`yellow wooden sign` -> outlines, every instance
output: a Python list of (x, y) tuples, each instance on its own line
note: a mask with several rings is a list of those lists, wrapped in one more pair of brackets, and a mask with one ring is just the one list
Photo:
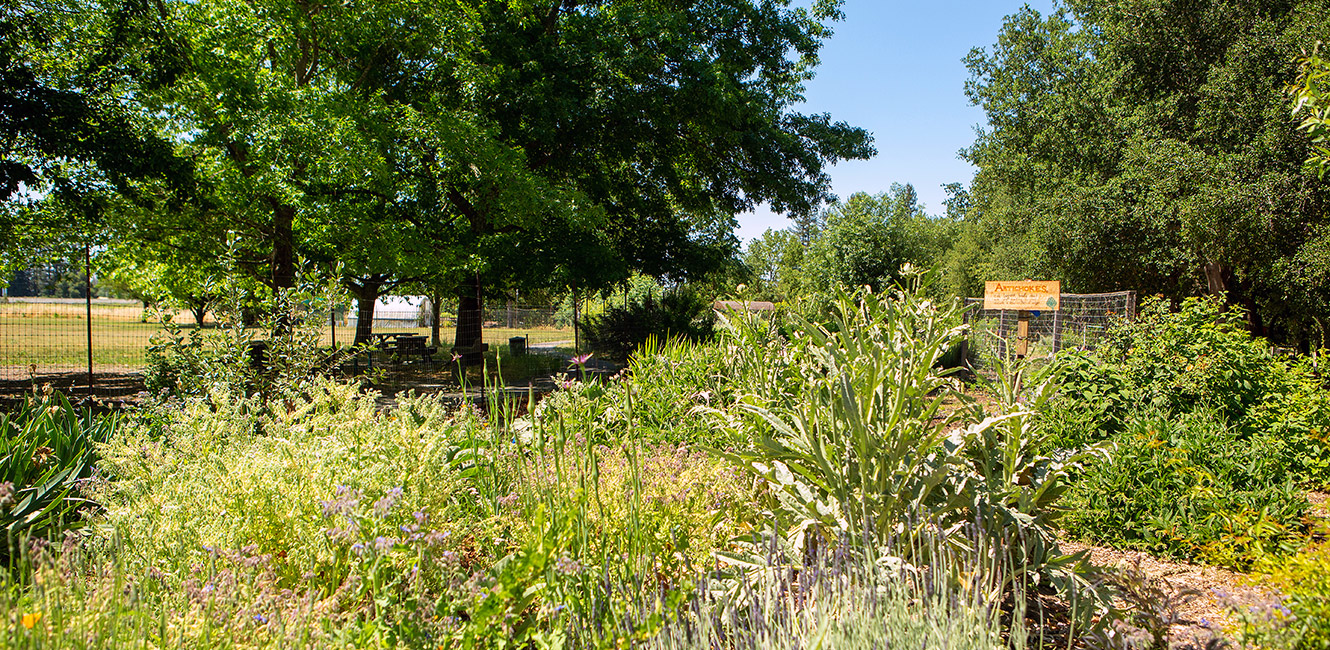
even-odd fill
[(991, 281), (985, 285), (984, 310), (1057, 311), (1060, 307), (1060, 281), (1017, 281), (1013, 282)]

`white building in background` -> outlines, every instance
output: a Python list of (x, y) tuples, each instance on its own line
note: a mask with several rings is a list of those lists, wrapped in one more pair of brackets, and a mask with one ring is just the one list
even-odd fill
[[(374, 316), (375, 323), (385, 327), (414, 328), (421, 321), (422, 307), (426, 302), (426, 296), (397, 296), (393, 295), (379, 298), (376, 302)], [(344, 325), (348, 327), (355, 327), (358, 322), (358, 311), (353, 304), (345, 313)]]

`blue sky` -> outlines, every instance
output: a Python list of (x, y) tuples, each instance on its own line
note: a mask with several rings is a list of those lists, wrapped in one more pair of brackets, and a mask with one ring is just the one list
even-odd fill
[[(931, 214), (943, 213), (941, 184), (953, 182), (969, 183), (974, 169), (958, 157), (958, 151), (973, 142), (975, 126), (984, 121), (981, 109), (970, 105), (963, 92), (968, 73), (961, 59), (974, 47), (990, 47), (995, 41), (1004, 17), (1026, 4), (1046, 15), (1053, 0), (845, 0), (845, 20), (834, 25), (835, 34), (824, 46), (816, 78), (807, 84), (806, 103), (797, 110), (807, 113), (830, 113), (833, 118), (867, 129), (874, 135), (878, 156), (866, 161), (843, 162), (830, 170), (835, 194), (844, 199), (858, 190), (875, 194), (887, 190), (893, 182), (912, 183)], [(782, 228), (789, 224), (785, 217), (760, 208), (756, 213), (739, 215), (738, 237), (745, 243), (769, 227)]]

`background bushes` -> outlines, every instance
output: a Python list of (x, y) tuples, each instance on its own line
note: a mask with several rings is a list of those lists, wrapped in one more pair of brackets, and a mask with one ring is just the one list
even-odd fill
[(1070, 488), (1064, 524), (1071, 535), (1102, 543), (1149, 550), (1157, 554), (1243, 568), (1264, 557), (1288, 553), (1306, 541), (1308, 504), (1301, 488), (1326, 486), (1329, 448), (1324, 433), (1330, 425), (1330, 407), (1320, 379), (1305, 361), (1272, 355), (1265, 343), (1242, 330), (1243, 313), (1212, 299), (1189, 299), (1174, 313), (1163, 300), (1146, 301), (1137, 320), (1119, 325), (1102, 348), (1089, 353), (1072, 351), (1059, 356), (1060, 397), (1041, 413), (1055, 447), (1072, 449), (1099, 444), (1110, 450), (1107, 460), (1090, 465)]
[(1260, 558), (1292, 552), (1303, 543), (1309, 504), (1292, 479), (1271, 438), (1247, 439), (1215, 411), (1200, 410), (1171, 417), (1155, 412), (1132, 416), (1114, 439), (1109, 458), (1092, 465), (1072, 485), (1064, 502), (1063, 526), (1074, 535), (1100, 543), (1149, 551), (1155, 555), (1246, 568)]
[(675, 338), (691, 341), (706, 341), (713, 336), (715, 319), (710, 302), (691, 289), (684, 287), (666, 291), (658, 299), (649, 294), (624, 306), (610, 307), (600, 314), (587, 319), (583, 326), (588, 343), (595, 352), (609, 359), (622, 363), (652, 336), (662, 341)]

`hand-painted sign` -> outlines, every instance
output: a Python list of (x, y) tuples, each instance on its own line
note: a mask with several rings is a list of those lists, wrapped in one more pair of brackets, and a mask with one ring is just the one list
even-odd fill
[(1060, 281), (1019, 281), (1013, 282), (998, 281), (985, 283), (984, 310), (1044, 310), (1057, 311), (1060, 307)]

